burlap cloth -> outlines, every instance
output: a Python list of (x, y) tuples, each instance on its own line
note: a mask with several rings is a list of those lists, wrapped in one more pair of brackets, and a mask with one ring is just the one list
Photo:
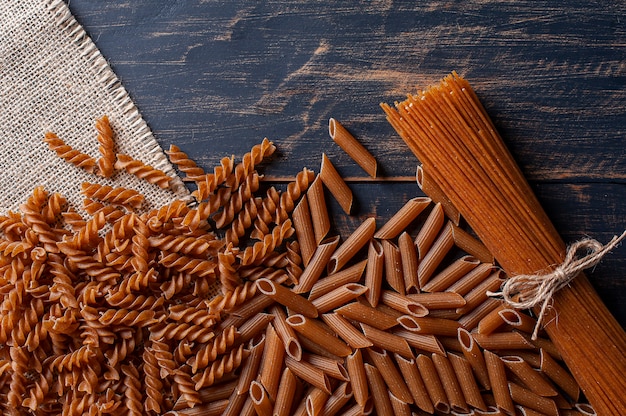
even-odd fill
[[(1, 0), (0, 8), (0, 213), (18, 209), (37, 185), (43, 185), (48, 192), (61, 192), (77, 210), (83, 205), (79, 185), (84, 181), (130, 187), (144, 194), (146, 199), (143, 209), (159, 207), (175, 199), (188, 197), (188, 192), (180, 180), (126, 91), (95, 45), (72, 15), (66, 4), (59, 0)], [(118, 172), (110, 179), (103, 179), (73, 166), (56, 156), (43, 141), (45, 131), (53, 131), (69, 145), (94, 157), (99, 157), (95, 120), (106, 114), (116, 135), (117, 150), (162, 170), (174, 178), (172, 190), (163, 190), (124, 172)]]

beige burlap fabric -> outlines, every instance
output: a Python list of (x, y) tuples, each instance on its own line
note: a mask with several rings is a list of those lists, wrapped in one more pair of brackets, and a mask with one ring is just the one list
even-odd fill
[[(145, 209), (159, 207), (175, 199), (188, 197), (188, 193), (126, 91), (95, 45), (75, 19), (64, 2), (60, 0), (0, 0), (0, 167), (0, 213), (17, 209), (37, 185), (44, 185), (49, 192), (61, 192), (77, 210), (82, 206), (80, 183), (87, 181), (134, 188), (146, 196)], [(118, 172), (110, 179), (103, 179), (73, 166), (57, 157), (42, 140), (46, 131), (53, 131), (69, 145), (94, 157), (99, 157), (95, 120), (104, 115), (108, 116), (116, 136), (117, 150), (162, 170), (174, 178), (172, 190), (163, 190), (124, 172)]]

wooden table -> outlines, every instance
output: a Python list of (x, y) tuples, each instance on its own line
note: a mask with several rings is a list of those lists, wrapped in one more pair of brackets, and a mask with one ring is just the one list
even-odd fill
[[(363, 2), (305, 1), (284, 2), (173, 0), (111, 0), (104, 2), (73, 0), (68, 5), (112, 65), (164, 148), (176, 143), (203, 167), (210, 170), (223, 155), (242, 155), (266, 136), (276, 143), (280, 154), (264, 170), (267, 182), (285, 182), (305, 166), (317, 170), (324, 151), (350, 183), (357, 200), (353, 216), (335, 215), (335, 226), (344, 236), (368, 216), (375, 215), (381, 224), (409, 198), (421, 194), (414, 180), (416, 159), (386, 121), (378, 103), (403, 100), (407, 92), (430, 85), (454, 69), (471, 82), (566, 243), (588, 236), (605, 242), (626, 228), (626, 17), (626, 3), (571, 0), (556, 3), (544, 1), (393, 2), (380, 0)], [(626, 326), (626, 247), (620, 246), (588, 275), (610, 310)], [(328, 118), (338, 118), (380, 161), (380, 179), (371, 181), (328, 136)]]

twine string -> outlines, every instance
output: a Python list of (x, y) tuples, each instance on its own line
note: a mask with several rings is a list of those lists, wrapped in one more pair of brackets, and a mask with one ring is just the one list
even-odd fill
[[(604, 245), (593, 239), (586, 239), (573, 243), (568, 247), (564, 261), (550, 272), (545, 274), (523, 275), (518, 275), (511, 277), (504, 282), (499, 292), (486, 292), (489, 296), (502, 298), (508, 305), (516, 309), (529, 309), (541, 305), (536, 324), (531, 339), (536, 340), (538, 332), (555, 293), (567, 285), (581, 272), (597, 265), (604, 256), (618, 245), (626, 236), (626, 231), (619, 236), (614, 236), (610, 242)], [(579, 257), (579, 253), (586, 250), (587, 254)]]

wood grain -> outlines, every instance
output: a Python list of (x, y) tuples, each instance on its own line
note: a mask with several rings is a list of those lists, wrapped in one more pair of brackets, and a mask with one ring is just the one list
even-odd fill
[[(279, 150), (272, 163), (264, 168), (267, 178), (281, 183), (305, 166), (318, 171), (323, 151), (352, 185), (357, 205), (355, 217), (334, 216), (335, 226), (345, 235), (369, 215), (387, 219), (408, 199), (420, 193), (413, 182), (416, 160), (385, 120), (378, 103), (403, 100), (406, 93), (435, 82), (454, 69), (471, 82), (565, 242), (588, 236), (605, 242), (626, 228), (626, 116), (626, 3), (571, 0), (557, 3), (542, 1), (391, 2), (276, 1), (270, 2), (175, 0), (113, 0), (106, 2), (73, 0), (68, 4), (114, 68), (162, 145), (177, 144), (204, 168), (212, 168), (223, 155), (241, 155), (266, 136), (275, 142)], [(588, 276), (621, 324), (626, 326), (625, 248), (620, 246)], [(328, 136), (328, 118), (335, 117), (380, 161), (379, 180), (372, 182)]]

